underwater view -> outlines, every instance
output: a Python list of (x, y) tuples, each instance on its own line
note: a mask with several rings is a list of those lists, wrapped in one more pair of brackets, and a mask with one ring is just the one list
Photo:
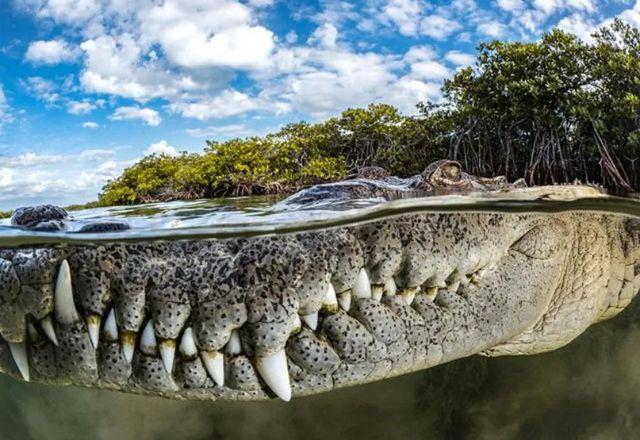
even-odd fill
[[(630, 437), (640, 426), (635, 410), (640, 394), (640, 378), (635, 359), (640, 338), (640, 306), (633, 301), (619, 316), (592, 326), (557, 351), (523, 356), (490, 357), (472, 356), (439, 365), (428, 356), (414, 366), (395, 372), (394, 367), (357, 385), (305, 397), (294, 397), (291, 402), (237, 402), (232, 400), (260, 397), (238, 382), (225, 386), (248, 390), (245, 396), (213, 391), (223, 401), (207, 402), (170, 400), (136, 395), (130, 392), (169, 393), (174, 389), (146, 377), (141, 359), (152, 355), (163, 369), (158, 349), (145, 349), (145, 336), (139, 336), (132, 365), (135, 386), (128, 390), (127, 380), (119, 383), (127, 393), (70, 386), (41, 385), (36, 382), (66, 383), (55, 376), (67, 374), (74, 384), (114, 388), (117, 377), (108, 378), (98, 355), (99, 382), (83, 380), (84, 370), (65, 365), (64, 340), (66, 333), (56, 299), (55, 324), (61, 351), (54, 377), (38, 354), (46, 331), (30, 343), (31, 385), (1, 376), (4, 438), (62, 439), (83, 438), (290, 438), (349, 438), (365, 436), (372, 438), (557, 438), (573, 437), (601, 439)], [(61, 231), (36, 231), (12, 226), (7, 219), (0, 228), (0, 245), (3, 259), (16, 248), (58, 247), (97, 248), (115, 243), (182, 242), (192, 240), (253, 240), (263, 236), (286, 238), (319, 230), (331, 237), (332, 231), (384, 224), (413, 216), (488, 216), (493, 219), (506, 217), (554, 219), (569, 215), (585, 218), (636, 219), (640, 214), (640, 202), (634, 197), (613, 197), (596, 187), (564, 186), (504, 190), (388, 200), (384, 198), (325, 200), (321, 197), (312, 203), (295, 204), (296, 198), (255, 197), (90, 209), (73, 212)], [(306, 380), (300, 374), (292, 376), (293, 393), (311, 394), (332, 388)], [(185, 355), (181, 345), (175, 356), (174, 372), (176, 382), (187, 391), (194, 378), (179, 372)], [(130, 229), (105, 232), (78, 232), (92, 224), (126, 224)], [(0, 358), (3, 371), (19, 376), (4, 346)], [(318, 336), (331, 342), (342, 356), (348, 355), (329, 330)], [(98, 352), (110, 343), (108, 325), (103, 321)], [(383, 292), (382, 302), (402, 296), (402, 277), (397, 277), (398, 293)], [(259, 342), (243, 333), (242, 342), (244, 351)], [(334, 312), (322, 308), (318, 332)], [(89, 313), (81, 292), (76, 299), (81, 315)], [(215, 391), (219, 386), (208, 379), (199, 386)], [(71, 262), (74, 289), (82, 282), (73, 272), (79, 269)], [(289, 363), (298, 361), (293, 347), (288, 344)], [(435, 304), (454, 311), (455, 307), (437, 300), (444, 294), (441, 290)], [(185, 398), (209, 399), (206, 395), (182, 394)], [(359, 304), (367, 298), (359, 299), (354, 286), (352, 302)], [(185, 325), (196, 327), (197, 313)], [(226, 351), (225, 363), (238, 355)], [(350, 314), (360, 316), (352, 304)], [(418, 292), (413, 307), (420, 299), (423, 295)], [(464, 234), (455, 239), (464, 243)], [(306, 319), (303, 326), (313, 329)], [(226, 366), (225, 376), (233, 375)], [(453, 359), (465, 353), (448, 355)]]

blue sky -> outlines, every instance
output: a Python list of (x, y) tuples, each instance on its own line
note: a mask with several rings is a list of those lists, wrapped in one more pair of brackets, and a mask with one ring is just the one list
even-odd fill
[(451, 1), (373, 0), (359, 2), (247, 0), (0, 0), (0, 209), (45, 202), (63, 205), (94, 200), (103, 183), (146, 154), (201, 150), (206, 139), (221, 140), (270, 132), (291, 121), (324, 119), (350, 106), (363, 106), (371, 102), (387, 102), (407, 113), (413, 112), (418, 101), (440, 99), (440, 83), (461, 67), (473, 62), (474, 49), (479, 42), (492, 39), (533, 40), (555, 25), (587, 38), (593, 29), (617, 16), (639, 27), (640, 23), (640, 0), (455, 0)]

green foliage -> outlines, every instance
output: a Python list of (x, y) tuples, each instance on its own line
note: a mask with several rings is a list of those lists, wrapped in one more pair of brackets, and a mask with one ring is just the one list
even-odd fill
[(182, 154), (176, 157), (162, 155), (146, 157), (105, 186), (99, 200), (100, 205), (125, 204), (164, 200), (290, 192), (305, 186), (342, 179), (351, 175), (361, 166), (372, 165), (384, 167), (396, 175), (407, 176), (421, 172), (432, 161), (446, 157), (460, 160), (468, 172), (480, 175), (507, 175), (510, 179), (525, 176), (532, 185), (568, 181), (578, 178), (620, 188), (640, 187), (639, 158), (640, 151), (640, 31), (619, 21), (595, 33), (593, 43), (585, 43), (574, 36), (558, 30), (550, 31), (538, 41), (529, 43), (493, 41), (479, 45), (475, 65), (461, 70), (443, 85), (444, 102), (440, 104), (420, 103), (416, 115), (408, 116), (387, 104), (372, 104), (365, 108), (349, 108), (338, 116), (319, 123), (294, 122), (269, 135), (221, 142), (208, 141), (203, 154)]
[(7, 210), (9, 211), (0, 211), (0, 218), (8, 218), (12, 216), (13, 212), (12, 210)]

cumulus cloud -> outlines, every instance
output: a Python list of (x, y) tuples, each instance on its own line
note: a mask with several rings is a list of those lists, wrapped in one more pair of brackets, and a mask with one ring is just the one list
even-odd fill
[(336, 47), (336, 43), (338, 35), (338, 31), (334, 25), (330, 23), (324, 23), (323, 25), (318, 27), (311, 36), (309, 40), (310, 43), (318, 43), (319, 45), (328, 49), (332, 49)]
[(114, 151), (109, 149), (88, 149), (80, 152), (79, 158), (90, 161), (103, 160), (114, 155)]
[(12, 116), (10, 113), (9, 105), (6, 98), (4, 93), (3, 86), (0, 82), (0, 129), (2, 128), (3, 124), (12, 121)]
[(173, 103), (168, 106), (169, 110), (175, 113), (178, 113), (185, 117), (202, 120), (223, 118), (261, 109), (270, 111), (274, 113), (280, 113), (289, 109), (284, 104), (275, 102), (270, 102), (259, 97), (255, 98), (233, 89), (228, 89), (215, 96), (183, 102), (177, 102)]
[(171, 146), (165, 139), (160, 141), (152, 144), (145, 150), (145, 154), (148, 155), (156, 154), (161, 155), (178, 156), (179, 154), (175, 147)]
[(82, 125), (84, 128), (93, 129), (99, 128), (100, 126), (99, 124), (93, 121), (86, 121), (88, 122), (84, 122)]
[(158, 126), (162, 120), (159, 114), (156, 110), (149, 108), (144, 108), (136, 106), (124, 106), (116, 108), (116, 109), (109, 119), (118, 121), (119, 120), (141, 120), (151, 126)]
[(439, 40), (445, 39), (457, 31), (460, 30), (462, 26), (457, 22), (440, 15), (435, 14), (427, 16), (422, 20), (420, 28), (422, 34)]
[(454, 50), (455, 51), (450, 51), (446, 53), (445, 58), (448, 61), (457, 66), (465, 66), (473, 64), (475, 60), (475, 56), (474, 55)]
[(55, 64), (72, 61), (76, 60), (80, 54), (79, 50), (65, 41), (61, 39), (45, 41), (41, 40), (32, 42), (29, 45), (25, 55), (26, 60), (33, 63), (50, 64)]
[(383, 8), (383, 13), (386, 18), (395, 24), (403, 35), (413, 36), (417, 34), (419, 26), (419, 20), (423, 7), (419, 1), (415, 0), (390, 0)]
[(71, 100), (67, 102), (67, 110), (70, 114), (77, 115), (85, 114), (89, 113), (94, 110), (96, 106), (88, 101), (79, 101)]
[(54, 155), (40, 154), (32, 152), (26, 152), (28, 153), (21, 154), (17, 156), (3, 158), (2, 162), (6, 165), (13, 166), (31, 167), (31, 166), (55, 163), (62, 161), (63, 157), (60, 155)]

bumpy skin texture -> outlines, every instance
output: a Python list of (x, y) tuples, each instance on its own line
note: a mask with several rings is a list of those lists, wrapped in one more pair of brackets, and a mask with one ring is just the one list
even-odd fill
[[(640, 287), (640, 223), (635, 219), (589, 213), (535, 214), (457, 213), (411, 213), (353, 226), (285, 235), (237, 239), (185, 240), (0, 250), (0, 370), (20, 379), (13, 354), (16, 346), (26, 345), (31, 381), (74, 384), (182, 399), (218, 399), (254, 400), (274, 397), (260, 367), (260, 361), (284, 350), (292, 395), (311, 394), (399, 375), (474, 354), (531, 354), (555, 349), (568, 343), (592, 324), (622, 311)], [(77, 319), (64, 319), (54, 287), (59, 268), (69, 263)], [(204, 362), (212, 352), (224, 358), (224, 386), (214, 379)], [(86, 317), (101, 316), (100, 339), (96, 349), (90, 341)], [(180, 346), (169, 372), (160, 357), (160, 346), (173, 343)], [(42, 318), (52, 315), (58, 346), (45, 336)], [(123, 355), (124, 334), (136, 341), (131, 363)], [(143, 330), (151, 320), (156, 345), (147, 345)], [(107, 323), (111, 310), (115, 310), (118, 336)], [(192, 332), (195, 350), (183, 343)], [(331, 290), (339, 294), (340, 306), (331, 300)], [(363, 272), (372, 290), (362, 290)]]

